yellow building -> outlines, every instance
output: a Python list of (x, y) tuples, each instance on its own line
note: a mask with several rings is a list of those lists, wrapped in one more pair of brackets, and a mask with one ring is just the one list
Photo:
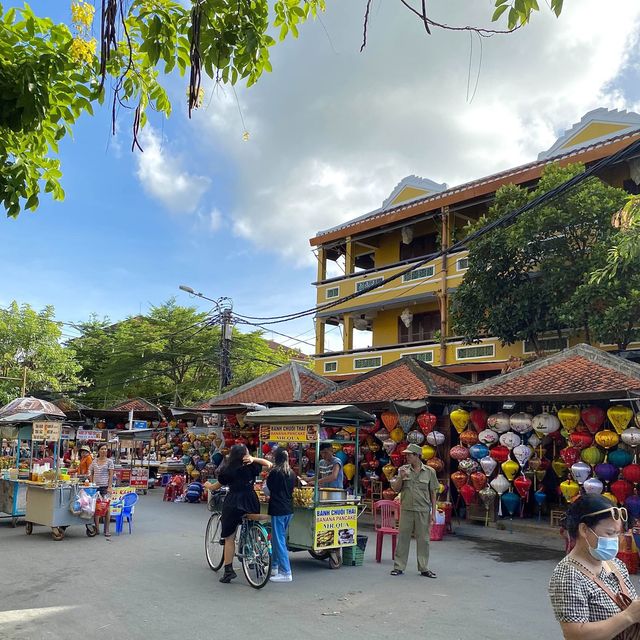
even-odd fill
[[(597, 109), (587, 114), (534, 162), (455, 187), (412, 176), (401, 181), (378, 209), (320, 233), (310, 240), (318, 255), (316, 333), (316, 373), (338, 380), (344, 380), (409, 355), (476, 381), (499, 372), (510, 358), (524, 358), (532, 353), (532, 346), (525, 342), (503, 347), (497, 338), (487, 337), (478, 344), (468, 345), (452, 332), (449, 320), (449, 298), (461, 282), (467, 266), (467, 251), (461, 251), (438, 258), (380, 287), (367, 291), (373, 285), (420, 262), (422, 257), (447, 248), (460, 235), (465, 224), (480, 217), (490, 206), (496, 190), (507, 183), (534, 186), (545, 167), (552, 162), (565, 164), (581, 162), (588, 166), (621, 150), (640, 137), (640, 115), (616, 110)], [(631, 193), (640, 193), (640, 160), (632, 159), (608, 168), (599, 177), (612, 185), (625, 188)], [(579, 338), (550, 336), (543, 344), (551, 352), (579, 342)], [(339, 327), (342, 334), (342, 349), (329, 351), (325, 338), (328, 327)], [(333, 260), (345, 274), (328, 278), (328, 264)], [(360, 294), (331, 307), (327, 304), (353, 294)]]

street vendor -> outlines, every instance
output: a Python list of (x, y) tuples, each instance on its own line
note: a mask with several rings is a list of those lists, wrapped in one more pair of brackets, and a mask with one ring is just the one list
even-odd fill
[(421, 462), (421, 447), (410, 443), (404, 451), (407, 463), (398, 469), (398, 475), (391, 480), (391, 488), (401, 495), (401, 512), (397, 545), (394, 564), (391, 575), (396, 576), (403, 574), (407, 564), (411, 537), (415, 536), (416, 541), (418, 570), (423, 577), (436, 578), (436, 574), (429, 569), (429, 545), (431, 524), (435, 521), (435, 512), (436, 500), (439, 483), (435, 471)]
[[(92, 463), (89, 470), (92, 483), (98, 486), (98, 490), (101, 496), (105, 498), (110, 494), (112, 489), (115, 466), (113, 460), (107, 457), (108, 448), (106, 444), (101, 444), (98, 448), (98, 457)], [(104, 533), (105, 537), (110, 537), (109, 527), (110, 523), (110, 513), (108, 509), (104, 519)], [(99, 521), (101, 516), (94, 515), (96, 529), (99, 529)]]
[(333, 448), (331, 443), (324, 443), (320, 445), (318, 468), (318, 487), (338, 488), (342, 489), (344, 484), (344, 476), (343, 472), (342, 461), (334, 455)]
[(80, 449), (79, 454), (80, 456), (80, 460), (77, 471), (78, 475), (89, 475), (89, 471), (93, 460), (90, 447), (87, 445), (83, 445)]

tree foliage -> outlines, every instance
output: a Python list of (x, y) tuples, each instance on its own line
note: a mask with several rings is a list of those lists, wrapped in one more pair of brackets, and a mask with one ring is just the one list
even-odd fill
[[(640, 266), (630, 268), (605, 287), (592, 284), (592, 274), (606, 263), (608, 249), (619, 233), (611, 224), (612, 214), (623, 206), (628, 197), (624, 191), (609, 186), (595, 178), (590, 178), (563, 196), (521, 215), (512, 226), (499, 228), (482, 236), (470, 245), (469, 268), (461, 285), (454, 294), (452, 310), (454, 329), (468, 341), (474, 341), (485, 335), (495, 336), (508, 345), (521, 340), (532, 341), (537, 352), (543, 352), (539, 337), (550, 332), (559, 336), (566, 330), (582, 332), (588, 342), (600, 341), (626, 345), (634, 333), (628, 322), (638, 310), (636, 299)], [(500, 189), (490, 210), (471, 230), (481, 227), (560, 185), (584, 169), (581, 164), (563, 168), (552, 164), (544, 172), (535, 189), (531, 191), (519, 186), (509, 185)]]
[(26, 305), (19, 305), (15, 301), (7, 309), (0, 310), (0, 404), (4, 404), (12, 399), (21, 395), (23, 378), (26, 374), (26, 395), (42, 390), (47, 391), (63, 391), (77, 388), (81, 381), (78, 375), (80, 368), (76, 360), (74, 350), (61, 345), (61, 328), (54, 318), (54, 309), (49, 305), (39, 312)]

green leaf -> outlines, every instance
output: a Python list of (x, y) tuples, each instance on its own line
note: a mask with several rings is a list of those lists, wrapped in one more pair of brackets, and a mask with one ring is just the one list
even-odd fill
[(502, 14), (510, 7), (506, 4), (501, 4), (501, 5), (497, 7), (493, 14), (492, 19), (494, 22), (498, 20)]

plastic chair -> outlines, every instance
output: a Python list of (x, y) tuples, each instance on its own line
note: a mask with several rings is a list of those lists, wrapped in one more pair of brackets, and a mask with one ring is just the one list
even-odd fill
[(128, 493), (123, 496), (121, 510), (120, 514), (116, 516), (116, 535), (120, 535), (122, 531), (125, 517), (129, 526), (129, 533), (132, 534), (133, 507), (136, 503), (138, 499), (138, 495), (135, 493)]
[(399, 534), (398, 525), (400, 517), (401, 507), (398, 502), (390, 500), (380, 500), (375, 502), (373, 506), (374, 524), (374, 529), (377, 533), (376, 542), (376, 562), (381, 563), (383, 542), (385, 535), (391, 535), (392, 551), (392, 559), (395, 559), (395, 554), (398, 532)]

